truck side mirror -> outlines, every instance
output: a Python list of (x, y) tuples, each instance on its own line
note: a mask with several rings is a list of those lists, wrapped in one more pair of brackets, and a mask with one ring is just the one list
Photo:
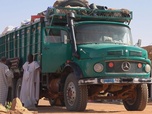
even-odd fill
[(136, 45), (139, 47), (141, 47), (141, 39), (138, 39), (138, 41)]

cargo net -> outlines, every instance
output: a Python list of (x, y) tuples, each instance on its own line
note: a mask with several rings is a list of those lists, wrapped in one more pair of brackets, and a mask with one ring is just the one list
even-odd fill
[(87, 20), (93, 20), (108, 21), (125, 22), (129, 24), (132, 18), (132, 12), (126, 9), (112, 9), (110, 8), (106, 10), (102, 10), (96, 9), (95, 10), (91, 9), (87, 9), (79, 7), (77, 8), (72, 8), (68, 7), (64, 8), (60, 7), (62, 8), (51, 8), (47, 10), (48, 12), (47, 19), (50, 19), (50, 17), (55, 16), (59, 16), (61, 20), (61, 16), (64, 16), (69, 13), (72, 12), (75, 14), (76, 18), (77, 19), (84, 20), (82, 19)]

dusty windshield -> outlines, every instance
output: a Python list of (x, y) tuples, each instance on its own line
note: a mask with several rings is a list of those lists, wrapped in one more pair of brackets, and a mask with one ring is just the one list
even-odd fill
[(83, 25), (77, 26), (75, 30), (76, 34), (76, 38), (77, 44), (81, 44), (94, 43), (115, 43), (122, 44), (131, 45), (133, 44), (131, 35), (130, 30), (130, 29), (124, 26), (117, 25), (103, 24), (87, 24)]

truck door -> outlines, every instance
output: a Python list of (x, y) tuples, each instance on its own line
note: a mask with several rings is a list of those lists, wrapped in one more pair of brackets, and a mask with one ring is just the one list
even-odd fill
[(70, 40), (69, 41), (69, 36), (67, 30), (59, 28), (55, 28), (55, 27), (53, 28), (46, 28), (44, 31), (45, 36), (44, 34), (44, 36), (42, 48), (42, 72), (44, 73), (48, 73), (55, 72), (60, 69), (61, 66), (68, 60), (70, 60), (72, 54), (71, 53), (71, 46), (69, 42)]

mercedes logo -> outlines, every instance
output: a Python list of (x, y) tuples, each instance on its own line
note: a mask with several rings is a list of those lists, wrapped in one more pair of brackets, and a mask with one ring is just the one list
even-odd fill
[(128, 62), (123, 62), (121, 66), (121, 67), (123, 71), (129, 71), (131, 67), (131, 64)]

